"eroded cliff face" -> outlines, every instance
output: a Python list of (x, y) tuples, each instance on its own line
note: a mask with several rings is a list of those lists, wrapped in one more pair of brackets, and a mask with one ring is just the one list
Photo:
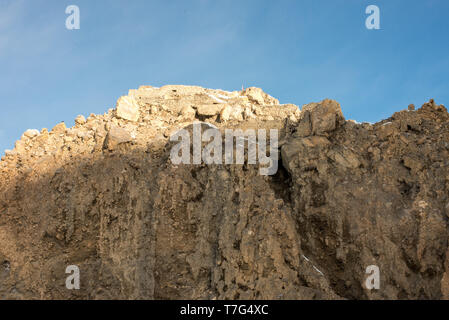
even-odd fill
[[(373, 124), (346, 121), (337, 102), (328, 100), (303, 106), (283, 105), (257, 88), (234, 92), (182, 86), (167, 86), (160, 88), (142, 87), (119, 99), (116, 108), (101, 116), (78, 117), (72, 129), (60, 123), (50, 131), (28, 130), (12, 151), (7, 151), (0, 164), (0, 299), (398, 299), (449, 298), (448, 220), (449, 216), (449, 116), (446, 109), (430, 101), (417, 110), (404, 110), (381, 122)], [(173, 164), (171, 154), (174, 143), (169, 138), (180, 129), (189, 128), (197, 121), (219, 129), (276, 129), (279, 133), (279, 167), (275, 175), (260, 175), (260, 164)], [(80, 268), (81, 290), (67, 290), (65, 268), (74, 264)], [(380, 289), (371, 291), (365, 287), (366, 267), (377, 265), (380, 271)]]

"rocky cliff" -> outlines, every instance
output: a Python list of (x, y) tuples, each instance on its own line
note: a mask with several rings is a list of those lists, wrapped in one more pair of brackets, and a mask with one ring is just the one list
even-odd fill
[[(449, 260), (448, 237), (449, 201), (449, 115), (445, 107), (430, 101), (416, 111), (412, 106), (375, 125), (345, 120), (338, 102), (328, 100), (303, 106), (283, 105), (257, 87), (235, 92), (183, 86), (147, 87), (132, 90), (104, 115), (79, 116), (71, 129), (60, 123), (51, 130), (28, 130), (0, 162), (0, 299), (440, 299), (449, 298)], [(279, 131), (279, 165), (275, 175), (260, 175), (260, 164), (173, 164), (171, 156), (174, 133), (199, 121), (222, 132), (228, 129), (274, 129)], [(80, 271), (80, 290), (66, 289), (66, 266), (77, 265)], [(371, 265), (378, 266), (380, 273), (379, 289), (368, 290), (366, 268)]]

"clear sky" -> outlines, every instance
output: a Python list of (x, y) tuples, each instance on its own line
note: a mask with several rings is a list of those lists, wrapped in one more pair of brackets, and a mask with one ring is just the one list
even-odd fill
[[(62, 121), (71, 126), (77, 114), (103, 113), (114, 106), (118, 97), (141, 85), (189, 84), (232, 91), (251, 86), (258, 86), (284, 103), (303, 104), (328, 98), (340, 101), (346, 119), (374, 122), (383, 119), (413, 103), (418, 106), (432, 98), (438, 102), (449, 106), (449, 0), (235, 0), (0, 0), (0, 154), (11, 147), (27, 128), (50, 128)], [(367, 5), (377, 5), (380, 10), (380, 30), (368, 30), (365, 26)], [(65, 8), (70, 5), (78, 5), (81, 21), (79, 30), (67, 30)]]

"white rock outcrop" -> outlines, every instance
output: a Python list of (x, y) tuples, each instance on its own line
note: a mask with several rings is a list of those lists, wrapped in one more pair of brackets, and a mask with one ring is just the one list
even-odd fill
[(135, 97), (129, 96), (123, 96), (117, 100), (116, 113), (117, 117), (127, 120), (137, 122), (139, 119), (139, 107), (137, 103), (134, 98)]
[(39, 135), (40, 134), (39, 130), (35, 129), (29, 129), (24, 132), (23, 136), (27, 138), (34, 138), (34, 137)]

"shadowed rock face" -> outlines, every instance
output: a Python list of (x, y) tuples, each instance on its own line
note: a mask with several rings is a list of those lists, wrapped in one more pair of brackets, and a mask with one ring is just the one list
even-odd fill
[[(73, 129), (60, 124), (51, 130), (27, 131), (12, 151), (7, 151), (0, 164), (0, 299), (398, 299), (449, 298), (448, 220), (449, 216), (449, 116), (446, 109), (431, 101), (415, 111), (404, 110), (381, 122), (373, 124), (346, 121), (337, 102), (328, 100), (303, 106), (302, 111), (294, 105), (283, 105), (256, 87), (236, 92), (181, 86), (166, 86), (161, 88), (142, 87), (119, 99), (116, 108), (101, 116), (79, 117)], [(260, 176), (258, 165), (172, 165), (170, 135), (182, 128), (190, 128), (194, 121), (208, 122), (219, 129), (279, 129), (280, 168), (274, 176)], [(365, 288), (366, 267), (377, 265), (380, 271), (380, 290), (369, 290)], [(71, 264), (80, 268), (80, 290), (67, 290), (65, 269)]]

